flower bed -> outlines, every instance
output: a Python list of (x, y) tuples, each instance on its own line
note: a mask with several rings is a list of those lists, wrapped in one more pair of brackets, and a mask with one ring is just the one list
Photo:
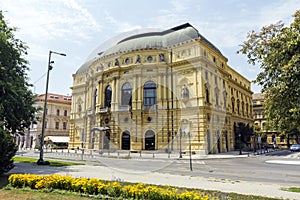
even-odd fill
[(218, 199), (217, 197), (213, 197), (203, 193), (194, 191), (188, 191), (180, 192), (175, 188), (166, 186), (162, 187), (144, 184), (143, 183), (135, 184), (122, 184), (119, 182), (114, 182), (104, 181), (99, 179), (93, 178), (76, 178), (69, 176), (60, 175), (56, 174), (50, 175), (19, 174), (12, 174), (9, 178), (9, 182), (12, 187), (20, 188), (25, 187), (29, 187), (32, 189), (37, 189), (41, 190), (46, 189), (56, 189), (69, 191), (83, 193), (91, 195), (105, 195), (111, 197), (117, 197), (134, 199), (165, 200), (201, 200)]

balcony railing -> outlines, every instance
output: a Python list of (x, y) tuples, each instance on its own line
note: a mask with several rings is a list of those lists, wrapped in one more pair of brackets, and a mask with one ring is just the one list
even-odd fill
[(154, 105), (142, 105), (142, 110), (154, 111), (158, 110), (158, 105), (156, 104), (152, 104)]
[(110, 108), (108, 107), (101, 107), (103, 108), (99, 108), (98, 114), (99, 112), (101, 114), (110, 112)]
[(88, 111), (87, 109), (87, 114), (88, 116), (93, 115), (94, 115), (94, 109), (89, 109)]

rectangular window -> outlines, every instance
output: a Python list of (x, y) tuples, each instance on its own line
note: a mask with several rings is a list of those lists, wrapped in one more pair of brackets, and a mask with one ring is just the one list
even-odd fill
[(67, 122), (63, 122), (63, 130), (66, 130), (67, 128)]
[(47, 121), (45, 121), (45, 128), (47, 128)]
[(60, 114), (60, 110), (58, 108), (57, 110), (57, 116), (61, 115)]
[(64, 110), (64, 116), (67, 116), (67, 110)]
[(58, 131), (59, 127), (59, 122), (56, 122), (55, 125), (55, 129), (57, 129)]

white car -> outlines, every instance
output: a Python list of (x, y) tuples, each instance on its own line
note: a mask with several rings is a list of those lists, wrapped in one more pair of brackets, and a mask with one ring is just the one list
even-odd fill
[(296, 151), (300, 151), (300, 144), (293, 144), (290, 148), (290, 149), (292, 152)]

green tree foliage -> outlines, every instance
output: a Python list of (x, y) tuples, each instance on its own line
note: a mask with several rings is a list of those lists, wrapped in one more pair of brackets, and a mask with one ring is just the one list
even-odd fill
[[(1, 147), (6, 148), (12, 151), (0, 156), (12, 156), (11, 152), (15, 153), (15, 149), (11, 146), (9, 137), (17, 132), (22, 133), (28, 126), (29, 128), (31, 122), (34, 118), (35, 109), (33, 106), (34, 96), (29, 87), (27, 73), (28, 67), (26, 66), (28, 63), (23, 57), (26, 53), (27, 48), (21, 40), (15, 38), (13, 33), (15, 29), (8, 26), (1, 11), (0, 12), (0, 124), (1, 140), (7, 140), (7, 145), (3, 145), (6, 143), (1, 143)], [(1, 159), (11, 159), (2, 157)], [(7, 167), (5, 166), (0, 166), (1, 167)]]
[(1, 121), (0, 123), (0, 175), (7, 172), (14, 167), (12, 158), (15, 154), (17, 150), (17, 149), (13, 140), (8, 131), (3, 129), (3, 125), (4, 125)]
[[(243, 44), (241, 49), (238, 52), (246, 55), (250, 64), (260, 64), (261, 71), (254, 82), (262, 86), (262, 92), (265, 93), (266, 101), (265, 100), (266, 115), (272, 124), (272, 128), (284, 131), (287, 133), (299, 133), (300, 129), (300, 9), (294, 15), (294, 21), (287, 27), (281, 22), (263, 27), (258, 33), (254, 31), (248, 34), (247, 39)], [(291, 131), (296, 129), (299, 131)]]
[(234, 127), (235, 143), (235, 149), (239, 149), (239, 144), (241, 139), (242, 146), (248, 146), (250, 144), (251, 140), (251, 136), (253, 136), (253, 128), (248, 124), (246, 124), (242, 122), (237, 122), (239, 123), (234, 123)]

